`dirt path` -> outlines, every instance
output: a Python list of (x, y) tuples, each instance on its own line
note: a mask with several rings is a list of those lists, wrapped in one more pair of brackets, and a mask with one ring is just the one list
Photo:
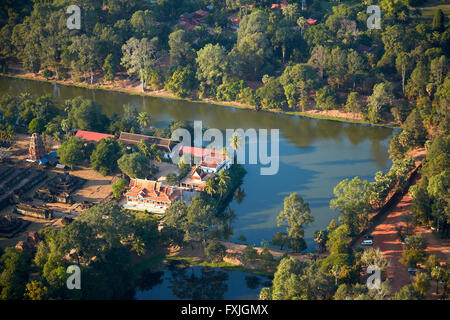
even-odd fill
[(391, 280), (392, 292), (397, 292), (403, 286), (410, 282), (411, 277), (406, 268), (400, 261), (403, 252), (401, 240), (396, 229), (406, 227), (405, 217), (410, 214), (412, 199), (409, 194), (405, 194), (399, 202), (374, 230), (372, 233), (374, 236), (374, 247), (378, 247), (381, 251), (385, 259), (388, 260), (387, 277)]
[[(407, 192), (399, 202), (375, 228), (372, 233), (374, 237), (373, 240), (373, 246), (380, 249), (385, 259), (388, 260), (387, 278), (391, 279), (392, 291), (394, 293), (399, 291), (402, 287), (414, 279), (407, 271), (408, 268), (400, 262), (403, 250), (402, 243), (397, 231), (400, 228), (405, 229), (407, 224), (406, 221), (407, 217), (411, 215), (411, 210), (412, 198)], [(441, 262), (450, 259), (450, 240), (446, 239), (441, 239), (438, 234), (434, 233), (429, 229), (422, 227), (416, 227), (413, 231), (415, 235), (421, 235), (425, 238), (427, 245), (426, 251), (428, 255), (435, 254)]]
[[(381, 219), (379, 223), (372, 231), (373, 239), (373, 247), (380, 249), (384, 258), (388, 261), (387, 274), (387, 278), (391, 279), (392, 293), (398, 292), (402, 287), (413, 280), (413, 276), (408, 273), (407, 267), (400, 262), (402, 256), (403, 248), (402, 241), (397, 230), (405, 230), (407, 227), (407, 221), (411, 219), (411, 212), (412, 198), (407, 191), (395, 206)], [(427, 243), (427, 255), (435, 254), (441, 262), (450, 259), (450, 240), (446, 239), (441, 239), (438, 235), (427, 228), (421, 227), (414, 227), (413, 234), (423, 236)], [(416, 167), (421, 163), (426, 154), (425, 149), (419, 149), (409, 153), (416, 159)], [(358, 239), (355, 246), (360, 248), (362, 239)], [(419, 183), (420, 179), (416, 178), (412, 184)]]
[[(411, 210), (412, 198), (407, 191), (403, 196), (381, 220), (374, 228), (372, 232), (373, 236), (373, 247), (380, 249), (384, 258), (388, 261), (387, 274), (387, 278), (391, 280), (392, 292), (394, 293), (400, 290), (401, 287), (409, 283), (413, 278), (407, 271), (408, 268), (400, 262), (403, 250), (402, 241), (398, 233), (400, 229), (405, 230), (407, 226), (407, 222), (411, 217)], [(413, 234), (422, 234), (428, 243), (427, 254), (434, 254), (442, 261), (450, 258), (450, 241), (441, 239), (429, 229), (421, 227), (414, 227)], [(411, 151), (410, 156), (414, 157), (416, 161), (416, 167), (421, 163), (426, 154), (426, 150), (423, 148)], [(361, 247), (360, 243), (363, 239), (358, 239), (355, 244), (355, 247)], [(418, 183), (419, 179), (416, 179), (412, 184)]]

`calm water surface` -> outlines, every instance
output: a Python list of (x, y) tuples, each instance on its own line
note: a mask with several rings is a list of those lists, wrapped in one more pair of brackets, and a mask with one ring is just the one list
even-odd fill
[(169, 265), (163, 272), (145, 272), (140, 280), (136, 289), (135, 299), (140, 300), (248, 300), (257, 300), (262, 287), (271, 285), (271, 281), (266, 277), (253, 275), (248, 273), (236, 271), (227, 271), (219, 268), (201, 267), (197, 266), (191, 267), (186, 267), (173, 265)]

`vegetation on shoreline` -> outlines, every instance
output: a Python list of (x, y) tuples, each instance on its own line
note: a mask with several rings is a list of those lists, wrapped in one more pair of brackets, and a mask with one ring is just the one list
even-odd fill
[[(163, 96), (147, 91), (143, 93), (116, 87), (112, 88), (107, 87), (86, 85), (65, 82), (64, 80), (49, 80), (25, 76), (0, 73), (0, 76), (25, 80), (31, 80), (52, 83), (57, 83), (66, 86), (71, 86), (93, 90), (100, 90), (125, 93), (131, 95), (149, 96), (149, 97), (180, 100), (198, 103), (211, 104), (209, 105), (240, 109), (249, 109), (253, 111), (254, 107), (245, 104), (212, 100), (208, 99), (192, 99), (188, 97), (184, 97), (184, 98), (169, 94)], [(332, 116), (325, 114), (316, 114), (298, 111), (274, 110), (259, 110), (259, 112), (265, 112), (280, 113), (288, 115), (297, 116), (308, 118), (358, 124), (375, 126), (379, 127), (396, 128), (400, 127), (394, 123), (383, 124), (385, 123), (377, 123), (375, 124), (365, 120), (357, 120), (347, 117)]]
[[(366, 3), (314, 1), (304, 9), (299, 1), (291, 1), (284, 9), (272, 8), (270, 1), (219, 1), (205, 11), (208, 1), (198, 0), (186, 0), (176, 4), (169, 0), (164, 0), (157, 4), (113, 1), (102, 7), (100, 1), (79, 4), (83, 7), (82, 30), (70, 30), (66, 28), (64, 12), (66, 1), (32, 4), (30, 0), (3, 10), (1, 40), (2, 48), (0, 55), (4, 70), (10, 62), (21, 61), (24, 71), (42, 75), (47, 79), (64, 80), (70, 78), (76, 82), (94, 85), (100, 77), (113, 83), (117, 72), (127, 71), (130, 80), (139, 80), (143, 89), (159, 90), (163, 88), (175, 96), (241, 103), (259, 109), (299, 112), (314, 109), (324, 110), (339, 109), (362, 115), (363, 121), (375, 124), (402, 123), (419, 97), (426, 93), (431, 97), (439, 91), (445, 78), (449, 33), (444, 14), (437, 9), (431, 23), (419, 19), (420, 12), (415, 7), (422, 5), (424, 1), (380, 1), (385, 29), (376, 32), (367, 29)], [(192, 19), (179, 15), (196, 11)], [(198, 11), (203, 17), (196, 17)]]

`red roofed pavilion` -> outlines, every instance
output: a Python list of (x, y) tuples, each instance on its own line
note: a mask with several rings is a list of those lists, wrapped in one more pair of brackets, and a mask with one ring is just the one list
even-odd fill
[(80, 130), (78, 130), (75, 136), (79, 138), (83, 139), (89, 142), (99, 142), (101, 139), (114, 138), (116, 137), (113, 135), (100, 133), (88, 131)]

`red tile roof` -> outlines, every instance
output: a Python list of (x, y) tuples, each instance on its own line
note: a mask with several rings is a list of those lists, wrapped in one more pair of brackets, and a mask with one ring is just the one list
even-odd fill
[(180, 189), (172, 187), (163, 186), (160, 182), (154, 181), (145, 180), (137, 179), (133, 179), (130, 184), (132, 188), (124, 196), (143, 199), (152, 200), (156, 202), (160, 202), (169, 204), (176, 200), (183, 193)]
[(221, 155), (221, 152), (213, 149), (207, 149), (195, 147), (183, 146), (180, 151), (180, 155), (189, 154), (190, 154), (195, 157), (201, 158), (209, 156), (215, 157)]
[(80, 130), (78, 130), (75, 136), (85, 140), (88, 141), (99, 142), (101, 139), (114, 138), (116, 137), (114, 135), (106, 134), (95, 132)]
[(203, 180), (204, 177), (208, 175), (198, 166), (194, 166), (191, 170), (189, 177), (192, 179)]
[(209, 14), (210, 13), (206, 11), (201, 9), (199, 10), (198, 10), (194, 12), (194, 16), (201, 17), (203, 17)]
[(306, 18), (306, 23), (310, 25), (316, 24), (318, 21), (316, 19), (308, 18), (307, 20)]
[(281, 4), (277, 4), (277, 3), (272, 4), (271, 8), (273, 9), (274, 8), (280, 8), (282, 11), (288, 4), (287, 0), (283, 0)]

